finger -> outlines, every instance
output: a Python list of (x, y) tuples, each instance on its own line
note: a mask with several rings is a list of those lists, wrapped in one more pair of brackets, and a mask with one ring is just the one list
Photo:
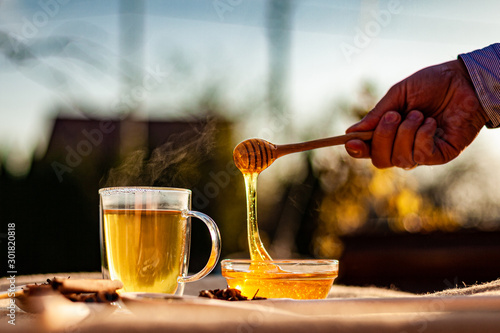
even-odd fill
[(377, 104), (362, 120), (348, 128), (345, 133), (356, 131), (365, 131), (374, 130), (377, 126), (384, 114), (389, 111), (394, 110), (398, 111), (402, 110), (405, 102), (404, 97), (404, 89), (405, 85), (401, 82), (392, 87), (386, 94)]
[(345, 133), (348, 133), (358, 131), (362, 132), (365, 131), (370, 131), (375, 129), (380, 121), (381, 117), (378, 113), (374, 113), (374, 109), (368, 113), (362, 120), (348, 128)]
[(394, 141), (398, 127), (401, 121), (401, 116), (396, 111), (388, 111), (382, 118), (374, 132), (371, 147), (371, 156), (373, 165), (379, 168), (386, 168), (392, 166), (391, 158), (392, 154)]
[(415, 137), (414, 150), (413, 154), (413, 158), (416, 163), (420, 165), (433, 165), (442, 163), (442, 156), (438, 150), (436, 149), (435, 136), (437, 129), (437, 123), (435, 119), (431, 118), (427, 118), (417, 131)]
[(351, 140), (347, 142), (346, 141), (345, 148), (349, 155), (355, 158), (369, 158), (370, 156), (370, 150), (369, 145), (365, 142), (364, 141), (355, 139), (356, 140)]
[(414, 110), (408, 114), (404, 121), (402, 121), (397, 131), (396, 137), (395, 139), (393, 152), (391, 161), (394, 166), (406, 169), (413, 168), (417, 164), (414, 160), (413, 156), (415, 137), (418, 129), (424, 120), (424, 116), (421, 112)]

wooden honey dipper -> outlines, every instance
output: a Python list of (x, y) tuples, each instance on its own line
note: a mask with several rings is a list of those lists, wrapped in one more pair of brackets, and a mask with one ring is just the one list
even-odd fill
[(365, 132), (354, 132), (339, 136), (292, 144), (278, 145), (271, 143), (265, 140), (256, 138), (243, 141), (236, 146), (233, 152), (233, 157), (235, 164), (240, 171), (244, 173), (259, 173), (267, 168), (278, 158), (287, 154), (299, 152), (331, 146), (345, 144), (348, 140), (359, 139), (364, 141), (372, 139), (373, 134), (372, 130)]

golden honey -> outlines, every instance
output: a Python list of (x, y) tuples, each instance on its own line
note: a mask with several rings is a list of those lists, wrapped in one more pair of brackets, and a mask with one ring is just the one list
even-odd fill
[(266, 250), (260, 238), (257, 220), (257, 180), (260, 170), (256, 172), (237, 165), (243, 174), (245, 182), (247, 211), (247, 228), (250, 259), (246, 261), (245, 268), (239, 267), (234, 267), (230, 264), (231, 260), (222, 262), (222, 274), (226, 279), (229, 287), (240, 290), (244, 296), (251, 298), (256, 295), (261, 297), (272, 298), (315, 299), (322, 299), (326, 298), (333, 283), (338, 274), (338, 267), (336, 261), (311, 261), (275, 261), (271, 257)]
[(229, 287), (239, 289), (244, 296), (251, 298), (255, 295), (268, 298), (316, 299), (322, 299), (326, 298), (333, 283), (338, 274), (338, 267), (334, 261), (317, 260), (317, 261), (291, 261), (293, 260), (281, 261), (277, 260), (272, 263), (265, 262), (245, 261), (238, 262), (238, 260), (230, 261), (222, 262), (222, 268), (223, 274), (227, 281)]
[(255, 261), (272, 260), (261, 241), (258, 228), (257, 219), (257, 183), (258, 173), (243, 173), (245, 182), (247, 205), (247, 225), (248, 241), (250, 254), (250, 258)]

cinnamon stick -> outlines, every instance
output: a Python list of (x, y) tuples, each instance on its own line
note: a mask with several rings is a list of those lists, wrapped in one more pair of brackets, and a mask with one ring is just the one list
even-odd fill
[(52, 281), (52, 285), (53, 289), (58, 291), (63, 294), (78, 293), (89, 293), (108, 292), (115, 291), (123, 287), (123, 283), (118, 280), (89, 279), (71, 280), (73, 279), (59, 278), (55, 277)]

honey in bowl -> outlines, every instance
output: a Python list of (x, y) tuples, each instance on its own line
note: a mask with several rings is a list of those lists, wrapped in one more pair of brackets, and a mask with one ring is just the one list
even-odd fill
[(326, 298), (335, 279), (338, 275), (338, 260), (270, 260), (266, 261), (244, 260), (224, 260), (221, 262), (222, 274), (225, 277), (229, 287), (239, 289), (243, 295), (250, 298), (256, 295), (261, 297), (272, 298), (315, 299), (322, 299)]
[(257, 181), (259, 173), (269, 165), (269, 156), (261, 154), (259, 159), (248, 152), (263, 152), (262, 143), (258, 140), (252, 143), (248, 142), (238, 145), (233, 154), (235, 164), (242, 173), (245, 181), (247, 208), (247, 226), (249, 250), (251, 260), (225, 260), (221, 261), (222, 274), (226, 279), (229, 287), (240, 290), (243, 296), (250, 298), (256, 296), (270, 298), (315, 299), (326, 299), (333, 282), (338, 275), (338, 261), (334, 260), (273, 260), (266, 250), (260, 238), (257, 221)]

